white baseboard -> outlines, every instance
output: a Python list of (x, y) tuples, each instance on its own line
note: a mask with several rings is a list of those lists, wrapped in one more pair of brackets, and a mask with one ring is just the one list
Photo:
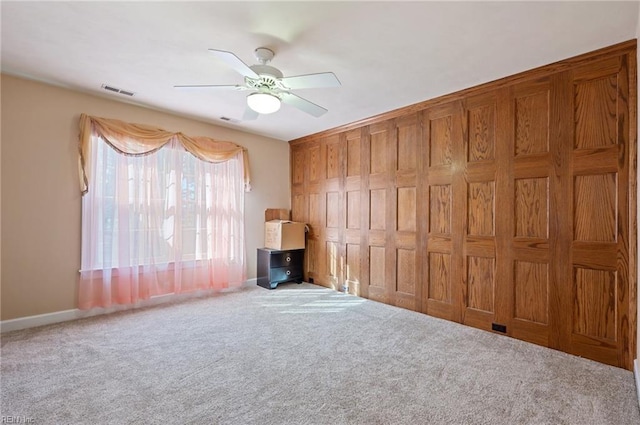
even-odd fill
[[(19, 330), (84, 318), (138, 308), (158, 305), (173, 301), (178, 301), (205, 296), (216, 291), (210, 291), (199, 291), (183, 294), (170, 294), (155, 296), (132, 305), (119, 305), (106, 308), (95, 308), (88, 310), (73, 309), (7, 320), (0, 322), (0, 333)], [(241, 287), (255, 286), (257, 283), (257, 278), (246, 280)], [(217, 291), (222, 293), (234, 290), (236, 288)]]
[(640, 364), (639, 359), (635, 359), (634, 362), (634, 374), (635, 380), (638, 399), (639, 404), (640, 406)]

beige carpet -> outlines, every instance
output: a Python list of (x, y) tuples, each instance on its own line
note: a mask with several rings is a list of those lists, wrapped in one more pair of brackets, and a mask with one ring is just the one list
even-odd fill
[(633, 373), (541, 347), (308, 284), (285, 284), (271, 291), (256, 286), (222, 295), (1, 335), (1, 416), (31, 419), (33, 424), (511, 424), (640, 424), (640, 417)]

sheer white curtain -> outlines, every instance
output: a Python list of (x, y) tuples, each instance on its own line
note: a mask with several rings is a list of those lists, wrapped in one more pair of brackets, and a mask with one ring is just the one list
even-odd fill
[(131, 304), (154, 295), (185, 292), (201, 289), (220, 289), (240, 285), (245, 279), (244, 211), (244, 162), (241, 152), (235, 158), (221, 163), (213, 163), (200, 160), (185, 150), (175, 137), (160, 149), (141, 155), (127, 155), (117, 151), (95, 132), (91, 140), (90, 164), (93, 175), (82, 201), (82, 253), (79, 289), (79, 308), (107, 307), (113, 304)]

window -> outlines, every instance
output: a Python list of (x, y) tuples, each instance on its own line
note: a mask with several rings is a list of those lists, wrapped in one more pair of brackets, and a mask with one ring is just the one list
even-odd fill
[(184, 149), (176, 137), (158, 150), (140, 155), (127, 155), (118, 151), (99, 135), (94, 135), (91, 140), (91, 166), (92, 174), (87, 193), (83, 196), (82, 249), (80, 299), (81, 306), (104, 306), (113, 303), (130, 303), (153, 295), (225, 287), (231, 282), (239, 283), (244, 279), (244, 189), (242, 156), (219, 163), (203, 161)]

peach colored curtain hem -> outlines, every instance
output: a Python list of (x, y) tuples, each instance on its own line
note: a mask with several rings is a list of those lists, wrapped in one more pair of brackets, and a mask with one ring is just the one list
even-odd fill
[(207, 264), (197, 267), (175, 267), (171, 265), (159, 266), (140, 266), (124, 267), (116, 269), (81, 271), (80, 281), (83, 286), (79, 296), (78, 309), (87, 310), (94, 308), (107, 308), (117, 305), (132, 305), (159, 295), (178, 294), (200, 291), (217, 291), (240, 287), (246, 279), (245, 269), (242, 264), (228, 264), (224, 261), (217, 264), (215, 260), (211, 260)]
[(245, 190), (250, 190), (250, 177), (248, 153), (246, 148), (228, 141), (220, 141), (206, 137), (191, 137), (179, 132), (175, 133), (145, 125), (127, 123), (119, 120), (94, 117), (82, 113), (80, 117), (79, 152), (79, 170), (81, 191), (82, 195), (87, 192), (92, 173), (90, 165), (92, 129), (116, 150), (126, 155), (142, 155), (151, 153), (156, 151), (168, 143), (175, 137), (186, 150), (201, 160), (214, 163), (226, 161), (235, 158), (240, 152), (243, 157)]

